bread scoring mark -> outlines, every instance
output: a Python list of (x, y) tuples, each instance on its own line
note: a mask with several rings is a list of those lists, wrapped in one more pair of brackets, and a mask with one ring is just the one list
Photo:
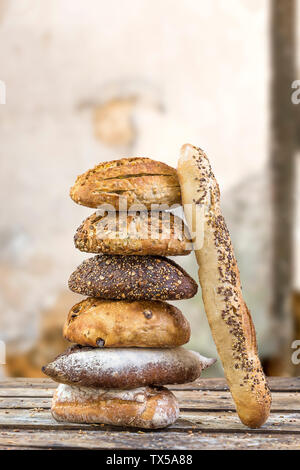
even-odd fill
[[(101, 188), (95, 188), (89, 192), (91, 193), (89, 194), (94, 194), (103, 195), (104, 198), (107, 195), (120, 195), (124, 194), (126, 198), (127, 193), (129, 196), (130, 194), (134, 195), (136, 191), (135, 189), (125, 188), (127, 189), (115, 189), (115, 188), (110, 190), (106, 189), (104, 190)], [(173, 184), (169, 184), (168, 181), (164, 181), (164, 188), (161, 188), (161, 191), (165, 191), (167, 189), (176, 189), (180, 190), (178, 186)], [(167, 178), (169, 176), (163, 175), (152, 175), (150, 176), (156, 177), (158, 176)], [(122, 178), (111, 178), (112, 181), (113, 180), (120, 179), (124, 179)], [(111, 180), (107, 179), (103, 181)], [(150, 175), (147, 175), (147, 179), (148, 177)]]
[(152, 203), (157, 203), (162, 200), (167, 200), (169, 204), (180, 203), (180, 188), (177, 175), (176, 170), (166, 164), (146, 158), (135, 157), (101, 163), (83, 174), (77, 177), (76, 181), (70, 190), (70, 196), (76, 203), (90, 207), (98, 207), (103, 203), (109, 203), (118, 208), (120, 196), (127, 200), (130, 204), (136, 203), (145, 204), (150, 207)]
[(105, 177), (101, 178), (101, 181), (105, 181), (116, 180), (124, 179), (141, 178), (146, 176), (153, 177), (159, 176), (162, 177), (174, 177), (174, 172), (169, 174), (165, 173), (164, 174), (160, 173), (148, 173), (144, 172), (146, 173), (128, 174), (126, 174), (117, 176), (109, 177)]
[[(125, 177), (140, 176), (148, 175), (157, 176), (177, 176), (175, 169), (164, 163), (156, 161), (146, 157), (130, 157), (116, 160), (112, 160), (107, 162), (103, 162), (97, 165), (83, 174), (78, 176), (76, 182), (79, 181), (88, 179), (90, 175), (103, 172), (103, 180), (121, 177), (124, 176), (122, 172), (124, 168), (129, 170)], [(139, 166), (150, 167), (152, 171), (137, 172), (136, 170)], [(111, 171), (115, 171), (117, 168), (117, 172), (113, 175), (115, 176), (110, 177), (104, 176)], [(153, 169), (158, 170), (153, 173)], [(135, 171), (130, 171), (131, 168)]]
[[(219, 284), (216, 288), (216, 293), (223, 297), (224, 307), (221, 312), (221, 318), (226, 324), (233, 339), (232, 348), (234, 352), (233, 356), (235, 369), (239, 369), (244, 373), (242, 382), (240, 384), (241, 388), (250, 381), (251, 390), (255, 391), (255, 385), (265, 383), (265, 399), (269, 398), (270, 392), (262, 368), (258, 362), (253, 360), (247, 352), (247, 339), (244, 332), (246, 318), (252, 329), (254, 329), (252, 321), (249, 312), (245, 303), (240, 296), (240, 276), (229, 233), (225, 220), (221, 213), (219, 205), (220, 197), (220, 191), (208, 159), (203, 151), (199, 148), (193, 146), (194, 153), (193, 160), (201, 175), (194, 178), (198, 185), (197, 191), (200, 195), (198, 199), (193, 201), (196, 204), (203, 204), (205, 208), (205, 218), (208, 228), (212, 231), (214, 239), (214, 243), (217, 250), (217, 267), (219, 275)], [(253, 355), (257, 355), (257, 350), (256, 341), (251, 344)]]

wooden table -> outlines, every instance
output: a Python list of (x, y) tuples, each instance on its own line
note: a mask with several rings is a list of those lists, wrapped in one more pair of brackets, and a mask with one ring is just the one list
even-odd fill
[(5, 379), (0, 381), (0, 449), (109, 449), (113, 450), (130, 449), (257, 449), (300, 449), (300, 377), (296, 378), (269, 378), (273, 399), (272, 412), (267, 424), (257, 430), (250, 430), (241, 424), (235, 412), (231, 396), (223, 379), (200, 379), (194, 383), (170, 387), (178, 398), (181, 409), (180, 417), (174, 425), (164, 430), (142, 431), (126, 429), (103, 425), (82, 425), (67, 423), (57, 423), (50, 415), (51, 397), (56, 384), (49, 379)]

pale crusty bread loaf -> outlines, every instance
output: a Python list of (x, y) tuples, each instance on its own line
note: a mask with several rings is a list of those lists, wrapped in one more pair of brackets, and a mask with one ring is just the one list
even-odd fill
[(191, 242), (187, 228), (182, 219), (168, 212), (144, 212), (137, 214), (118, 213), (110, 212), (104, 215), (96, 212), (83, 221), (76, 233), (74, 237), (75, 247), (84, 252), (95, 253), (101, 253), (115, 255), (160, 255), (165, 256), (188, 255), (191, 251)]
[[(191, 214), (202, 214), (202, 220), (198, 221), (195, 235), (199, 240), (203, 240), (203, 247), (195, 250), (196, 257), (199, 267), (199, 277), (205, 309), (212, 332), (224, 369), (225, 374), (241, 421), (246, 425), (253, 428), (261, 426), (268, 419), (271, 402), (271, 395), (258, 357), (255, 331), (250, 314), (242, 296), (239, 272), (228, 230), (220, 209), (220, 197), (219, 188), (211, 169), (208, 159), (202, 150), (186, 143), (182, 148), (178, 166), (178, 173), (181, 189), (182, 199), (192, 232)], [(203, 212), (197, 210), (200, 206)]]
[(200, 376), (202, 370), (213, 364), (216, 360), (206, 358), (193, 351), (189, 351), (181, 347), (169, 349), (123, 348), (95, 348), (75, 346), (66, 351), (49, 364), (43, 368), (43, 372), (58, 382), (87, 387), (129, 389), (145, 386), (159, 386), (169, 384), (191, 382)]
[(178, 308), (162, 301), (107, 301), (94, 298), (88, 298), (73, 306), (69, 314), (63, 330), (64, 337), (70, 341), (84, 346), (103, 347), (134, 347), (167, 348), (180, 346), (188, 342), (190, 337), (190, 325)]
[(191, 298), (196, 294), (198, 288), (197, 284), (188, 274), (185, 270), (173, 261), (167, 258), (158, 256), (144, 256), (98, 255), (83, 261), (71, 275), (69, 281), (69, 288), (73, 291), (80, 294), (110, 300), (177, 300)]
[(103, 204), (110, 204), (119, 210), (120, 197), (127, 202), (128, 208), (134, 204), (141, 204), (150, 209), (152, 204), (180, 204), (180, 190), (176, 170), (163, 163), (146, 158), (133, 157), (101, 163), (94, 168), (79, 176), (70, 191), (70, 195), (74, 202), (89, 207), (96, 208)]
[(58, 421), (64, 421), (78, 423), (106, 424), (110, 425), (134, 427), (149, 429), (163, 428), (168, 426), (178, 419), (179, 411), (179, 406), (175, 397), (170, 391), (165, 388), (159, 388), (145, 387), (126, 391), (122, 390), (109, 390), (78, 387), (60, 384), (54, 393), (51, 410), (53, 417)]

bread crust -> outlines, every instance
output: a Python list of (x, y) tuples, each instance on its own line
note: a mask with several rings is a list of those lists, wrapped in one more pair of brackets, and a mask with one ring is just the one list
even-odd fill
[(107, 301), (94, 298), (88, 298), (73, 306), (69, 313), (63, 329), (63, 336), (71, 342), (85, 346), (100, 347), (111, 347), (170, 348), (183, 345), (190, 340), (190, 325), (178, 308), (161, 301)]
[(176, 170), (163, 163), (146, 158), (133, 157), (101, 163), (83, 174), (77, 177), (76, 181), (70, 191), (70, 195), (74, 202), (92, 208), (96, 208), (103, 204), (110, 204), (119, 210), (119, 205), (120, 197), (127, 202), (128, 207), (134, 204), (141, 204), (150, 209), (152, 204), (180, 204), (180, 190)]
[(165, 388), (159, 388), (145, 387), (131, 390), (127, 392), (119, 390), (115, 391), (111, 390), (81, 388), (62, 384), (60, 384), (54, 393), (51, 410), (53, 417), (58, 421), (64, 421), (78, 423), (106, 424), (110, 425), (134, 427), (149, 429), (164, 428), (175, 422), (179, 414), (179, 406), (175, 397), (172, 392)]
[(118, 255), (160, 255), (165, 256), (188, 255), (191, 251), (191, 241), (189, 237), (189, 232), (182, 219), (168, 212), (144, 212), (137, 214), (116, 213), (110, 212), (104, 215), (96, 212), (83, 221), (83, 222), (77, 230), (74, 239), (75, 247), (84, 252), (109, 254)]
[(158, 386), (177, 383), (185, 383), (193, 381), (201, 375), (201, 370), (213, 364), (216, 360), (206, 358), (193, 351), (189, 351), (181, 347), (169, 349), (123, 348), (99, 348), (82, 347), (78, 345), (70, 348), (59, 356), (52, 362), (43, 368), (43, 372), (57, 382), (86, 387), (122, 389), (129, 389), (146, 386)]
[(69, 281), (69, 286), (70, 290), (83, 295), (100, 298), (106, 300), (176, 300), (190, 298), (196, 294), (198, 287), (195, 281), (189, 276), (187, 272), (172, 260), (158, 256), (136, 256), (98, 255), (84, 261), (71, 275)]
[[(200, 240), (204, 229), (203, 247), (194, 251), (196, 256), (199, 267), (199, 278), (205, 310), (219, 354), (223, 364), (225, 375), (241, 421), (247, 426), (254, 428), (260, 427), (268, 418), (271, 404), (271, 395), (258, 357), (255, 332), (250, 313), (242, 296), (239, 272), (228, 230), (220, 209), (220, 195), (219, 188), (211, 169), (208, 159), (202, 150), (186, 143), (182, 148), (178, 166), (178, 174), (181, 187), (183, 205), (193, 205), (194, 214), (200, 206), (203, 210), (203, 219), (196, 228), (196, 235)], [(190, 231), (192, 224), (190, 220)]]

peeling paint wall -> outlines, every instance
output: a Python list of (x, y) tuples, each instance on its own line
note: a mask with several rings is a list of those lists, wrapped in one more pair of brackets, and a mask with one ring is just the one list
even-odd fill
[[(239, 225), (239, 209), (235, 202), (236, 186), (246, 200), (246, 210), (253, 208), (247, 181), (257, 174), (262, 182), (258, 190), (265, 191), (266, 183), (268, 108), (268, 19), (267, 2), (256, 0), (136, 0), (86, 1), (56, 0), (37, 2), (33, 0), (1, 0), (0, 5), (0, 79), (6, 82), (8, 103), (0, 107), (0, 152), (1, 162), (0, 185), (2, 205), (0, 225), (0, 329), (12, 355), (34, 348), (41, 335), (41, 317), (57, 303), (63, 321), (71, 304), (68, 296), (64, 305), (56, 300), (67, 290), (67, 280), (72, 270), (83, 260), (83, 254), (75, 250), (72, 239), (75, 229), (91, 211), (75, 205), (67, 194), (76, 176), (100, 161), (132, 155), (150, 156), (175, 166), (180, 146), (187, 141), (201, 145), (210, 157), (223, 194), (224, 206), (229, 216), (229, 226), (233, 229)], [(215, 352), (199, 295), (196, 299), (177, 304), (192, 322), (193, 334), (191, 346), (211, 356)], [(244, 246), (237, 246), (246, 298), (248, 280), (255, 282), (247, 266), (252, 263), (264, 262), (265, 251), (258, 247), (254, 258), (250, 259)], [(267, 275), (263, 274), (256, 286), (251, 283), (248, 293), (251, 307), (264, 315), (268, 301), (261, 287)], [(261, 321), (254, 311), (261, 347), (265, 348), (264, 339), (268, 324), (266, 318)], [(196, 267), (192, 256), (178, 261), (196, 278)], [(263, 231), (263, 241), (268, 240), (268, 226)], [(256, 228), (252, 223), (253, 237), (255, 241)]]

